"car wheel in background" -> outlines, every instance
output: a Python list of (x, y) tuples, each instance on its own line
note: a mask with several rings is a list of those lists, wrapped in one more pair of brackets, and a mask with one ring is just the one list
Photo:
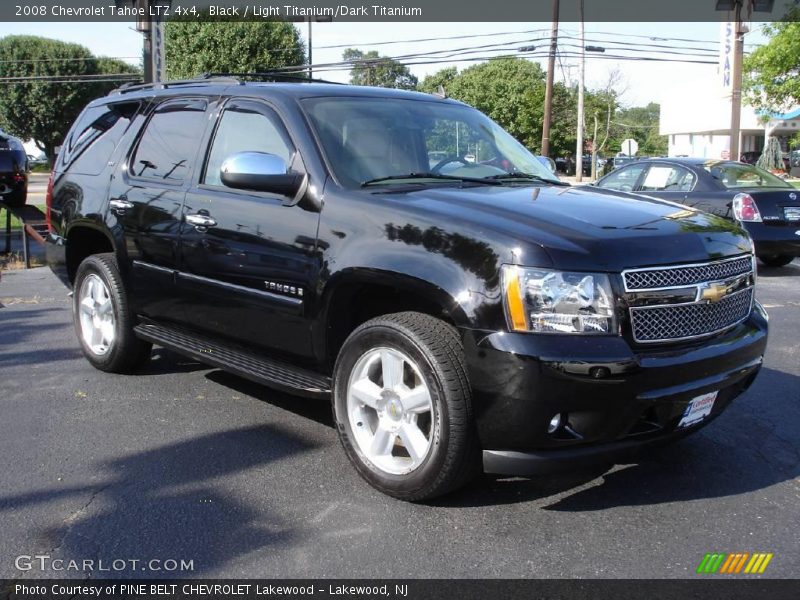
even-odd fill
[(761, 262), (765, 265), (771, 267), (781, 267), (789, 264), (794, 260), (794, 256), (788, 255), (763, 255), (758, 257)]

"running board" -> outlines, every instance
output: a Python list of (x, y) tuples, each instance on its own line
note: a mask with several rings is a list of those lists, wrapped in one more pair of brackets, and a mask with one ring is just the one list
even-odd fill
[(266, 386), (293, 394), (318, 398), (329, 398), (331, 391), (331, 382), (329, 377), (284, 362), (258, 355), (236, 346), (223, 344), (181, 329), (150, 323), (137, 325), (134, 329), (137, 336), (142, 339), (190, 357), (208, 365), (222, 369)]

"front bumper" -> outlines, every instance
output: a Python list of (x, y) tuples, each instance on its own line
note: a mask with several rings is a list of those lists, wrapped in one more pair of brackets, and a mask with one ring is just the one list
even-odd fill
[[(749, 387), (761, 367), (767, 339), (767, 315), (758, 303), (748, 320), (719, 335), (689, 344), (667, 344), (651, 348), (633, 348), (624, 337), (576, 337), (462, 330), (473, 395), (473, 407), (487, 472), (511, 474), (543, 473), (603, 461), (613, 461), (649, 445), (662, 443), (691, 432), (720, 414), (731, 401)], [(691, 398), (716, 390), (718, 394), (711, 414), (698, 425), (680, 429), (676, 428)], [(569, 426), (548, 434), (548, 422), (558, 413), (566, 414)]]

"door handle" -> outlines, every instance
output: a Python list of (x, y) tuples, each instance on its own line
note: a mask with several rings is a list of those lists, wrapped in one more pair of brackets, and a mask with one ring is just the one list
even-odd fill
[(217, 221), (211, 217), (207, 215), (199, 214), (189, 214), (185, 216), (186, 222), (194, 226), (200, 230), (204, 230), (209, 227), (213, 227), (217, 225)]
[(111, 211), (117, 214), (124, 214), (126, 210), (134, 208), (134, 204), (126, 199), (120, 198), (112, 198), (109, 202), (109, 206)]

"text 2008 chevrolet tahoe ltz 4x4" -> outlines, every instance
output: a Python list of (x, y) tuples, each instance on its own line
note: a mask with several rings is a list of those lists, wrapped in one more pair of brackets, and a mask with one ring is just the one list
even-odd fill
[(66, 137), (52, 178), (49, 199), (51, 264), (74, 289), (74, 325), (86, 358), (101, 371), (130, 372), (147, 360), (153, 343), (296, 395), (331, 398), (336, 426), (344, 449), (358, 472), (377, 489), (401, 499), (422, 500), (453, 490), (479, 470), (503, 474), (537, 474), (598, 461), (614, 461), (632, 451), (690, 433), (709, 422), (752, 383), (762, 363), (767, 337), (767, 316), (754, 297), (755, 274), (752, 242), (736, 223), (665, 201), (566, 186), (488, 117), (459, 102), (417, 93), (312, 83), (247, 83), (221, 78), (121, 89), (88, 105)]

